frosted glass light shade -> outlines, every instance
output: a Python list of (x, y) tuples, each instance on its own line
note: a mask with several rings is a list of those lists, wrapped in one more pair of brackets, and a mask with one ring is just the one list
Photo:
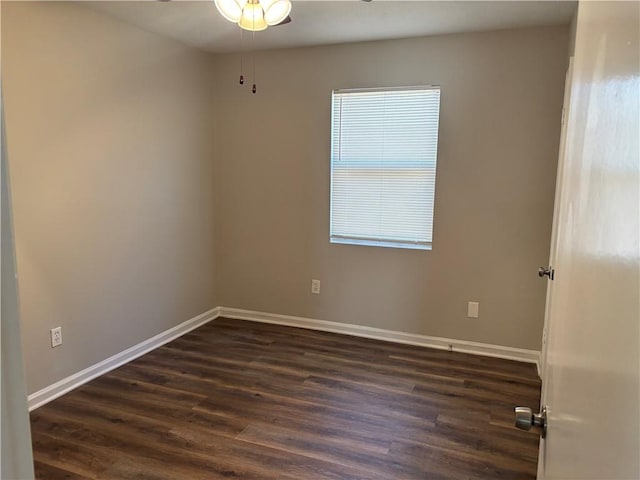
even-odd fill
[(242, 14), (242, 8), (246, 2), (246, 0), (241, 2), (234, 0), (215, 0), (215, 4), (218, 10), (223, 16), (223, 17), (232, 22), (235, 23), (239, 21)]
[(242, 10), (242, 14), (237, 25), (246, 30), (253, 31), (260, 31), (265, 30), (268, 26), (264, 18), (264, 13), (260, 3), (247, 3)]
[(265, 20), (268, 25), (276, 25), (283, 21), (289, 14), (292, 6), (290, 0), (275, 0), (277, 1), (266, 0), (264, 7), (265, 15), (264, 13)]

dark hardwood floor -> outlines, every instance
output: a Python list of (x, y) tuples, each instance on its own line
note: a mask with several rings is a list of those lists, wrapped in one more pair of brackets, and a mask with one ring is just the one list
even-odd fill
[(105, 479), (176, 480), (219, 479), (294, 480), (535, 479), (539, 436), (512, 427), (514, 405), (539, 405), (540, 385), (534, 365), (300, 329), (226, 319), (218, 319), (39, 408), (31, 414), (37, 478), (49, 480)]

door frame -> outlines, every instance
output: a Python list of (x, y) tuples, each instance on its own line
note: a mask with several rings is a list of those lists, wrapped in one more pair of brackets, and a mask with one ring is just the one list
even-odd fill
[[(562, 195), (562, 186), (565, 170), (567, 127), (567, 121), (570, 104), (572, 82), (573, 66), (574, 57), (570, 56), (565, 78), (565, 84), (561, 123), (561, 129), (558, 158), (552, 227), (548, 266), (552, 269), (555, 262), (559, 232), (562, 227), (559, 223), (559, 212)], [(553, 297), (553, 280), (547, 279), (547, 286), (540, 358), (539, 367), (539, 376), (543, 381), (545, 376), (547, 361), (547, 355), (549, 316), (550, 308)], [(540, 408), (544, 405), (544, 380), (542, 387), (541, 403)]]
[[(552, 268), (555, 263), (559, 237), (562, 226), (559, 221), (563, 190), (562, 186), (565, 174), (565, 168), (567, 149), (567, 120), (571, 103), (571, 93), (573, 81), (573, 68), (574, 58), (572, 54), (569, 58), (565, 79), (565, 84), (561, 123), (561, 128), (556, 179), (556, 183), (553, 215), (548, 267)], [(539, 409), (541, 413), (546, 403), (547, 358), (548, 353), (550, 313), (553, 300), (553, 280), (547, 276), (547, 286), (540, 358), (539, 367), (539, 375), (542, 381), (542, 386)], [(537, 478), (541, 478), (545, 462), (545, 456), (544, 439), (541, 437), (539, 446)]]

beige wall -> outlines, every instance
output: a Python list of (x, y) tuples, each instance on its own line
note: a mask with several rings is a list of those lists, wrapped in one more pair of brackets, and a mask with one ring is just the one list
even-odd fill
[[(214, 290), (212, 167), (213, 126), (211, 57), (186, 48), (173, 41), (143, 31), (79, 6), (54, 2), (43, 4), (2, 2), (2, 56), (9, 159), (14, 200), (15, 226), (28, 391), (36, 391), (218, 305)], [(61, 325), (64, 345), (50, 349), (49, 328)]]
[[(546, 283), (537, 277), (537, 267), (548, 262), (564, 78), (567, 61), (568, 27), (553, 27), (264, 52), (256, 53), (258, 95), (237, 84), (239, 59), (235, 54), (218, 57), (216, 65), (218, 99), (216, 157), (216, 253), (221, 305), (530, 349), (540, 348)], [(330, 90), (338, 88), (428, 84), (442, 85), (442, 97), (433, 250), (423, 251), (329, 244)], [(466, 319), (466, 301), (480, 301), (480, 319)], [(310, 279), (322, 280), (322, 295), (310, 294)]]
[[(28, 388), (32, 393), (217, 305), (345, 322), (428, 335), (539, 349), (546, 283), (536, 277), (536, 267), (547, 262), (568, 33), (568, 28), (544, 28), (263, 52), (256, 53), (258, 95), (237, 84), (239, 60), (237, 55), (208, 56), (75, 4), (2, 3), (2, 56)], [(330, 95), (333, 88), (404, 85), (431, 83), (442, 85), (441, 126), (433, 250), (429, 252), (328, 244)], [(49, 328), (63, 326), (64, 346), (49, 348)], [(466, 301), (480, 301), (480, 320), (466, 319)], [(311, 277), (322, 280), (322, 295), (310, 294)]]

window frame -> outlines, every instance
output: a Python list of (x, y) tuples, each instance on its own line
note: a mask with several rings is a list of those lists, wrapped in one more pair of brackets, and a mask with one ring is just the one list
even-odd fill
[[(360, 88), (336, 89), (332, 90), (331, 100), (330, 153), (330, 180), (329, 239), (331, 244), (339, 244), (369, 246), (432, 251), (433, 246), (433, 237), (435, 217), (435, 194), (437, 178), (438, 151), (440, 135), (440, 118), (442, 89), (440, 85), (426, 84), (424, 85)], [(352, 236), (333, 234), (334, 182), (334, 123), (336, 103), (335, 94), (342, 94), (372, 92), (421, 91), (438, 90), (438, 108), (435, 147), (433, 191), (433, 208), (431, 216), (431, 242), (396, 240), (386, 241), (382, 239), (359, 238)]]

